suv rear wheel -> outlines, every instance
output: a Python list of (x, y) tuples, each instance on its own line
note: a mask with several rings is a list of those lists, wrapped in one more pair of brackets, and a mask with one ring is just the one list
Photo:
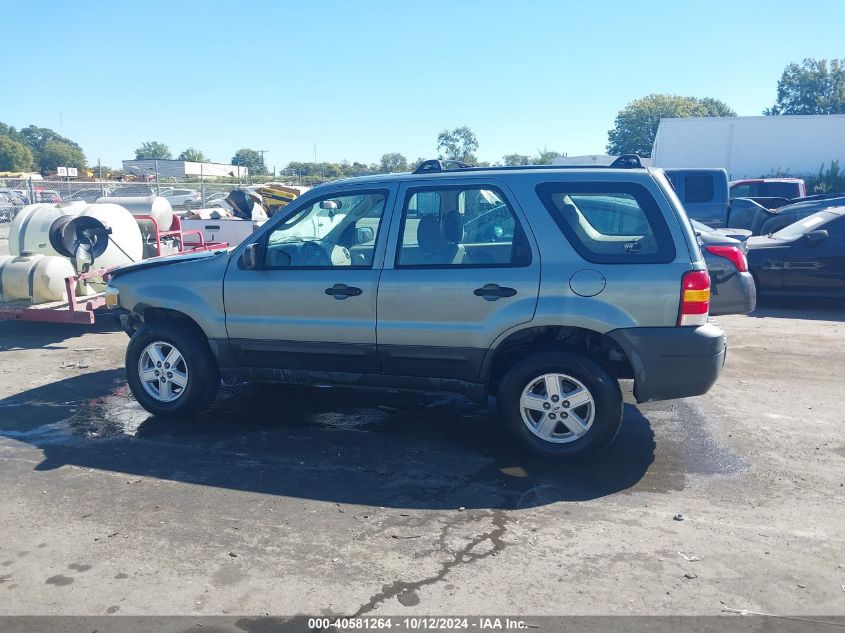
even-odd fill
[(126, 354), (126, 367), (129, 386), (135, 398), (148, 411), (159, 416), (190, 415), (207, 408), (214, 398), (219, 387), (220, 377), (216, 362), (206, 340), (191, 328), (174, 321), (158, 321), (143, 325), (131, 338)]
[(618, 382), (598, 363), (586, 356), (567, 350), (550, 350), (536, 353), (517, 363), (507, 372), (499, 386), (497, 396), (500, 413), (507, 427), (531, 451), (546, 457), (572, 458), (595, 454), (608, 446), (617, 434), (622, 422), (622, 397)]

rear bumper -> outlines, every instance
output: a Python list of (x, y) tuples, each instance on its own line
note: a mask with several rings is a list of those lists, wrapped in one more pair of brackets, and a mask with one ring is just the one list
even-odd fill
[(725, 360), (726, 346), (724, 333), (721, 328), (712, 323), (698, 327), (643, 327), (618, 329), (607, 333), (626, 353), (631, 363), (635, 376), (634, 395), (638, 402), (669, 399), (701, 395), (709, 390), (717, 380)]
[(714, 316), (733, 314), (746, 314), (754, 311), (756, 307), (757, 293), (755, 282), (750, 272), (735, 273), (714, 280), (711, 275), (711, 285), (712, 289), (710, 314)]

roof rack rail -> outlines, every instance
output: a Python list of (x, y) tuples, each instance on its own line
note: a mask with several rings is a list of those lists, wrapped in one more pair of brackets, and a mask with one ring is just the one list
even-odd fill
[(433, 159), (424, 161), (412, 172), (415, 174), (434, 172), (440, 172), (450, 170), (471, 168), (472, 166), (464, 162), (456, 160)]
[(610, 166), (612, 168), (643, 168), (640, 158), (637, 154), (622, 154), (613, 161)]

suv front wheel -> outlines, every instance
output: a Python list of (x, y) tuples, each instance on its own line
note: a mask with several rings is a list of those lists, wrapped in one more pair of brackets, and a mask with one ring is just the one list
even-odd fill
[(150, 413), (162, 416), (191, 415), (208, 407), (216, 395), (220, 381), (219, 371), (214, 357), (205, 338), (188, 326), (172, 321), (157, 321), (143, 325), (132, 337), (126, 351), (126, 367), (128, 383), (135, 398)]
[(498, 388), (497, 397), (500, 413), (510, 431), (531, 451), (546, 457), (573, 458), (595, 454), (608, 446), (617, 434), (622, 422), (622, 397), (618, 382), (599, 364), (587, 356), (562, 349), (535, 353), (514, 365), (505, 375)]

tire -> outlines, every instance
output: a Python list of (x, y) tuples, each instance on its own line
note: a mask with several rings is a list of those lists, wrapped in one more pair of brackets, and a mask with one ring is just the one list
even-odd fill
[[(528, 450), (543, 457), (573, 459), (594, 455), (608, 447), (621, 427), (623, 408), (622, 396), (618, 382), (599, 363), (584, 355), (564, 349), (537, 352), (515, 364), (504, 376), (497, 390), (499, 413), (508, 429)], [(531, 408), (523, 409), (523, 394)], [(558, 384), (559, 395), (548, 390)], [(573, 398), (572, 404), (566, 399), (567, 395)]]
[[(220, 376), (218, 366), (205, 337), (193, 328), (172, 319), (143, 324), (132, 337), (127, 348), (125, 361), (128, 383), (134, 396), (144, 409), (157, 416), (191, 416), (207, 408), (216, 396), (220, 383)], [(164, 373), (165, 384), (170, 375), (169, 395), (167, 385), (141, 379), (143, 370), (149, 378)], [(174, 366), (166, 367), (168, 359), (174, 359)], [(180, 358), (172, 355), (174, 349)], [(156, 357), (161, 365), (153, 362)]]

